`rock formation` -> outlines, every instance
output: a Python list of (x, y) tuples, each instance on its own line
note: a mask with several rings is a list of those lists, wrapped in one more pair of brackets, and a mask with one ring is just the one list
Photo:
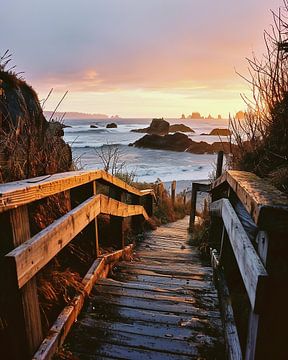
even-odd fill
[(155, 134), (147, 135), (136, 141), (133, 145), (137, 147), (168, 150), (177, 151), (181, 152), (186, 150), (191, 144), (192, 140), (188, 138), (188, 136), (184, 134), (180, 133), (176, 133), (174, 134), (168, 134), (164, 136), (159, 135)]
[(110, 123), (106, 125), (106, 128), (117, 128), (117, 124), (115, 123)]
[(194, 119), (202, 119), (203, 118), (199, 112), (192, 112), (191, 117), (189, 118)]
[(134, 129), (130, 131), (132, 132), (143, 133), (161, 135), (166, 135), (170, 132), (194, 132), (194, 130), (187, 126), (183, 124), (178, 124), (170, 125), (167, 121), (162, 118), (163, 119), (153, 119), (149, 127), (141, 129)]
[(194, 130), (187, 126), (183, 124), (174, 124), (169, 126), (169, 132), (190, 132), (194, 133)]
[(157, 118), (153, 119), (149, 127), (141, 129), (130, 130), (133, 132), (144, 133), (159, 135), (167, 135), (169, 132), (169, 126), (170, 126), (169, 122), (168, 122), (162, 118), (160, 119), (155, 119)]
[(151, 135), (146, 135), (140, 139), (135, 142), (134, 144), (130, 144), (131, 146), (154, 149), (167, 150), (182, 152), (186, 151), (191, 153), (200, 154), (209, 153), (207, 154), (212, 154), (222, 150), (227, 153), (231, 152), (230, 151), (230, 144), (227, 142), (214, 142), (213, 144), (209, 144), (206, 142), (196, 142), (190, 139), (187, 135), (180, 133), (176, 133), (163, 136), (153, 134)]
[(229, 136), (231, 135), (231, 131), (229, 129), (221, 128), (216, 128), (212, 130), (209, 134), (209, 135), (224, 136)]

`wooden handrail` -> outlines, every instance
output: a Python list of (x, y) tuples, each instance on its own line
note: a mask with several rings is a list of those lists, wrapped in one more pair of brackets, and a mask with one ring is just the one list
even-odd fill
[[(49, 359), (57, 344), (61, 343), (81, 309), (84, 301), (85, 294), (79, 295), (68, 308), (63, 310), (53, 328), (58, 329), (58, 334), (43, 340), (39, 303), (37, 293), (36, 274), (50, 261), (85, 228), (89, 226), (89, 241), (94, 242), (95, 261), (83, 280), (85, 292), (89, 293), (93, 285), (99, 276), (106, 276), (114, 262), (127, 255), (132, 251), (133, 245), (125, 246), (123, 218), (132, 217), (133, 228), (140, 232), (142, 228), (142, 219), (149, 219), (153, 212), (153, 203), (154, 193), (152, 189), (140, 190), (101, 170), (96, 171), (77, 171), (34, 178), (0, 185), (0, 213), (4, 213), (0, 218), (0, 225), (5, 241), (5, 247), (14, 249), (4, 256), (3, 264), (7, 278), (5, 282), (6, 290), (6, 309), (10, 327), (8, 336), (12, 339), (16, 332), (15, 359), (30, 359), (42, 342), (40, 352), (45, 348), (45, 356), (37, 355), (37, 359)], [(71, 203), (77, 206), (32, 237), (30, 233), (29, 210), (28, 205), (35, 201), (57, 194), (65, 191), (65, 202), (67, 209), (71, 209)], [(100, 213), (110, 215), (111, 237), (119, 250), (104, 256), (100, 260), (97, 217)], [(96, 188), (98, 182), (103, 183), (109, 187), (110, 197), (101, 194), (97, 195)], [(132, 194), (128, 200), (125, 194)], [(125, 201), (133, 202), (128, 205)]]
[(212, 184), (211, 189), (212, 191), (224, 183), (228, 183), (253, 219), (256, 225), (257, 225), (264, 229), (275, 228), (282, 229), (287, 231), (288, 227), (288, 200), (287, 196), (278, 190), (272, 185), (265, 180), (252, 173), (242, 171), (228, 170)]
[[(250, 360), (275, 357), (275, 353), (287, 356), (287, 343), (284, 335), (286, 322), (274, 321), (281, 318), (283, 309), (279, 305), (286, 297), (287, 289), (281, 280), (287, 277), (287, 251), (288, 217), (288, 197), (277, 189), (266, 180), (260, 178), (250, 172), (228, 170), (212, 183), (210, 192), (212, 196), (211, 213), (211, 240), (218, 242), (221, 238), (220, 255), (220, 264), (228, 275), (231, 268), (230, 260), (227, 244), (230, 243), (251, 305), (247, 327), (246, 348), (243, 348), (246, 360)], [(241, 223), (245, 226), (246, 221), (243, 214), (238, 217), (231, 203), (237, 208), (240, 202), (248, 213), (244, 215), (257, 225), (250, 234), (253, 238), (253, 246)], [(215, 218), (221, 216), (221, 220)]]
[(91, 182), (98, 180), (118, 188), (123, 191), (140, 197), (148, 195), (154, 196), (154, 193), (152, 189), (140, 190), (126, 183), (117, 177), (113, 176), (102, 170), (98, 170), (94, 171), (79, 171), (60, 173), (52, 175), (47, 175), (30, 179), (12, 182), (0, 185), (0, 213), (44, 198)]
[(267, 282), (268, 276), (267, 272), (261, 260), (248, 237), (229, 200), (227, 199), (222, 199), (212, 203), (210, 207), (211, 214), (222, 218), (231, 245), (247, 292), (250, 301), (251, 307), (256, 313), (259, 308), (261, 300), (265, 299), (265, 283)]
[(30, 239), (19, 246), (6, 255), (5, 259), (11, 271), (16, 271), (18, 282), (18, 287), (21, 288), (73, 239), (81, 231), (100, 213), (122, 217), (126, 217), (138, 215), (142, 215), (146, 220), (149, 218), (144, 208), (139, 205), (128, 205), (102, 195), (97, 195), (90, 198), (66, 214)]

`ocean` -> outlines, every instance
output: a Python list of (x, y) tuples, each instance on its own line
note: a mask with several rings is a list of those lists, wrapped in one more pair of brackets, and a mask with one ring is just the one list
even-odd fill
[[(64, 138), (72, 147), (73, 158), (79, 168), (84, 169), (96, 169), (103, 168), (102, 162), (97, 154), (97, 150), (102, 146), (108, 146), (117, 144), (121, 153), (121, 161), (125, 161), (127, 171), (131, 171), (135, 172), (137, 181), (150, 182), (154, 182), (159, 179), (165, 183), (169, 183), (174, 180), (178, 181), (182, 181), (182, 185), (195, 180), (205, 181), (209, 178), (209, 174), (213, 171), (217, 155), (206, 154), (200, 155), (182, 152), (136, 148), (129, 145), (146, 134), (130, 132), (133, 129), (143, 128), (149, 126), (151, 119), (125, 119), (83, 120), (76, 119), (74, 120), (66, 120), (65, 125), (71, 126), (64, 129)], [(219, 136), (214, 136), (200, 135), (203, 133), (208, 133), (213, 129), (217, 127), (228, 128), (228, 120), (188, 119), (183, 120), (175, 119), (166, 119), (171, 124), (183, 123), (193, 129), (196, 133), (186, 133), (193, 141), (204, 141), (211, 143), (219, 140)], [(116, 122), (118, 127), (114, 129), (107, 129), (106, 126), (108, 122)], [(90, 124), (95, 124), (99, 128), (90, 128)], [(228, 141), (224, 136), (221, 141)]]

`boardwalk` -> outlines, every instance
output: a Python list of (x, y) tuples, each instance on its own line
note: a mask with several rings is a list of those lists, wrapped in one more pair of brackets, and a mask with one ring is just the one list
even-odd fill
[(188, 246), (188, 217), (178, 222), (161, 227), (147, 235), (145, 240), (138, 247), (134, 259), (130, 262), (121, 262), (114, 270), (112, 277), (98, 281), (91, 294), (89, 302), (74, 326), (64, 346), (73, 354), (73, 359), (142, 359), (172, 360), (205, 359), (225, 359), (224, 353), (221, 322), (218, 306), (217, 294), (212, 282), (212, 270), (200, 260), (197, 248)]

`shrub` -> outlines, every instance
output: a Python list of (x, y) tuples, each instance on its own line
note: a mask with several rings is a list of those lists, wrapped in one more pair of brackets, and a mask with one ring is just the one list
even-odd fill
[(250, 77), (246, 79), (252, 88), (252, 100), (244, 97), (247, 107), (244, 119), (239, 121), (235, 119), (231, 120), (231, 127), (233, 135), (233, 140), (238, 146), (238, 148), (233, 147), (234, 168), (242, 170), (251, 171), (262, 177), (266, 177), (272, 181), (281, 191), (288, 192), (288, 74), (288, 57), (287, 55), (288, 35), (287, 31), (288, 27), (287, 17), (288, 13), (288, 2), (284, 0), (284, 6), (280, 8), (279, 13), (273, 13), (274, 24), (270, 32), (264, 31), (264, 39), (266, 47), (266, 52), (262, 59), (258, 59), (254, 56), (248, 60)]

